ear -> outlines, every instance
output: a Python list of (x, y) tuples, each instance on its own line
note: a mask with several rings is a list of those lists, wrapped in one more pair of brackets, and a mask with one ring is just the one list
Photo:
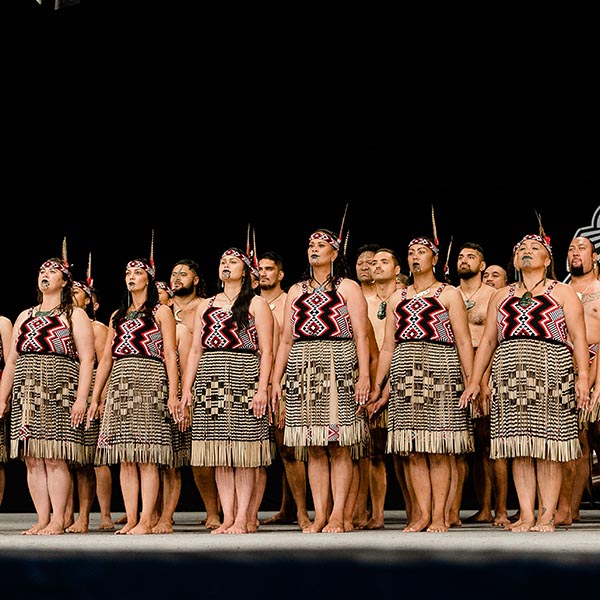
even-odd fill
[(487, 268), (487, 265), (485, 261), (482, 261), (480, 264), (480, 266), (479, 271), (482, 272)]

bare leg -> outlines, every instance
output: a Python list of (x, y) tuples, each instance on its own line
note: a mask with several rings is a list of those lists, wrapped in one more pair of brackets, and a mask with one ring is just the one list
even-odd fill
[(418, 511), (414, 510), (417, 505), (415, 498), (414, 489), (410, 480), (408, 457), (394, 454), (393, 459), (394, 471), (402, 493), (404, 501), (407, 518), (407, 525), (410, 525), (412, 520), (418, 520)]
[(108, 465), (103, 465), (94, 468), (96, 480), (96, 493), (100, 510), (100, 521), (99, 530), (110, 530), (114, 529), (114, 523), (112, 522), (111, 511), (112, 479), (112, 474)]
[(378, 455), (371, 458), (370, 471), (370, 484), (371, 510), (372, 515), (365, 528), (366, 530), (384, 529), (384, 515), (385, 501), (387, 490), (387, 475), (385, 462), (383, 455)]
[(458, 455), (450, 455), (449, 463), (451, 470), (451, 479), (446, 508), (445, 513), (445, 519), (448, 526), (461, 526), (460, 511), (462, 500), (464, 484), (468, 473), (468, 466), (466, 454), (460, 454)]
[(27, 481), (30, 494), (37, 513), (38, 521), (28, 530), (21, 533), (25, 535), (34, 535), (47, 526), (50, 521), (51, 507), (45, 463), (43, 459), (26, 457), (25, 460), (27, 471)]
[(181, 473), (179, 468), (173, 467), (160, 470), (160, 476), (162, 480), (162, 510), (157, 523), (152, 528), (152, 533), (173, 533), (173, 523), (174, 515), (179, 499), (181, 491)]
[(307, 472), (306, 463), (302, 460), (298, 460), (295, 455), (295, 449), (282, 446), (281, 451), (281, 455), (285, 470), (287, 482), (291, 491), (296, 508), (296, 514), (298, 525), (301, 530), (310, 525), (311, 523), (307, 508)]
[(51, 518), (47, 526), (38, 531), (38, 535), (55, 535), (64, 533), (64, 517), (66, 506), (71, 489), (72, 476), (66, 461), (54, 459), (44, 459), (47, 477), (48, 492), (52, 509)]
[(89, 529), (89, 517), (95, 493), (95, 475), (93, 465), (86, 465), (76, 469), (75, 474), (77, 483), (79, 504), (79, 513), (76, 521), (70, 526), (66, 528), (66, 532), (71, 533), (87, 533)]
[(356, 496), (355, 506), (353, 516), (353, 525), (358, 529), (362, 529), (366, 527), (369, 519), (369, 510), (368, 506), (370, 487), (371, 459), (368, 457), (363, 457), (358, 460), (359, 472), (359, 484)]
[(361, 483), (362, 472), (360, 462), (357, 460), (352, 460), (352, 470), (351, 481), (347, 499), (344, 508), (344, 515), (343, 519), (344, 523), (344, 531), (350, 531), (354, 530), (354, 522), (356, 511), (356, 507), (358, 495)]
[(206, 528), (212, 530), (218, 528), (221, 524), (219, 497), (217, 489), (215, 467), (199, 467), (193, 466), (192, 471), (196, 486), (199, 492), (207, 514), (205, 524)]
[(345, 531), (344, 526), (344, 510), (349, 494), (352, 481), (352, 477), (353, 463), (349, 447), (340, 446), (336, 443), (328, 445), (331, 467), (331, 486), (333, 505), (327, 524), (322, 530), (325, 533), (341, 533)]
[(159, 469), (157, 464), (149, 463), (138, 463), (140, 487), (141, 491), (142, 508), (139, 522), (126, 533), (135, 535), (152, 533), (152, 529), (153, 515), (157, 502), (160, 484)]
[(504, 527), (510, 524), (507, 509), (508, 485), (508, 459), (500, 458), (502, 459), (488, 459), (491, 466), (492, 477), (495, 500), (495, 510), (493, 526)]
[(506, 527), (512, 531), (519, 532), (530, 531), (535, 523), (536, 480), (534, 459), (527, 457), (515, 457), (512, 461), (513, 478), (519, 502), (519, 519), (514, 523)]
[(253, 487), (253, 492), (248, 511), (247, 526), (247, 530), (249, 533), (253, 533), (257, 531), (259, 524), (258, 515), (263, 498), (267, 480), (267, 472), (266, 467), (258, 467), (254, 469), (255, 475), (255, 481)]
[(408, 466), (409, 476), (414, 492), (414, 503), (411, 513), (415, 513), (415, 518), (411, 518), (404, 531), (407, 532), (415, 532), (422, 531), (430, 525), (431, 521), (432, 499), (432, 492), (429, 468), (426, 455), (423, 453), (411, 453), (408, 458)]
[(562, 477), (562, 481), (559, 496), (557, 509), (554, 521), (555, 525), (561, 525), (568, 526), (572, 524), (572, 512), (571, 514), (572, 499), (576, 474), (576, 460), (567, 462), (561, 463)]
[[(427, 529), (428, 532), (445, 532), (449, 529), (446, 523), (446, 509), (451, 481), (451, 456), (444, 454), (428, 454), (430, 478), (431, 480), (432, 514), (431, 523)], [(464, 455), (460, 455), (464, 459)], [(460, 495), (462, 498), (462, 490)]]
[(256, 514), (251, 512), (251, 504), (255, 490), (255, 486), (258, 476), (257, 469), (263, 469), (266, 478), (266, 471), (264, 467), (248, 468), (236, 467), (234, 470), (236, 511), (234, 523), (227, 529), (225, 533), (230, 534), (243, 534), (250, 532), (249, 523), (253, 520), (254, 528), (256, 532)]
[(124, 502), (126, 514), (126, 522), (123, 528), (115, 532), (117, 534), (125, 534), (137, 525), (138, 519), (138, 507), (140, 487), (140, 481), (138, 469), (136, 463), (124, 462), (120, 466), (120, 480), (121, 490)]
[[(582, 451), (582, 455), (575, 463), (576, 467), (575, 472), (575, 476), (573, 484), (573, 492), (571, 500), (571, 509), (572, 521), (577, 522), (581, 521), (580, 509), (585, 491), (590, 481), (591, 465), (591, 449), (589, 441), (589, 429), (581, 430), (579, 438)], [(560, 524), (556, 518), (556, 524)]]
[[(309, 484), (312, 494), (315, 516), (313, 523), (303, 529), (303, 533), (316, 533), (321, 532), (327, 523), (328, 503), (330, 492), (330, 477), (329, 460), (326, 447), (318, 446), (310, 446), (308, 449), (308, 470)], [(340, 518), (340, 528), (343, 528), (343, 512)], [(350, 464), (350, 478), (352, 468)]]
[(71, 480), (69, 493), (65, 510), (65, 515), (64, 519), (65, 529), (72, 525), (74, 523), (75, 519), (74, 515), (75, 511), (75, 488), (76, 474), (74, 469), (70, 468), (71, 476)]
[(236, 500), (235, 479), (234, 471), (233, 467), (215, 467), (215, 476), (218, 493), (223, 511), (223, 521), (220, 526), (212, 530), (212, 533), (221, 534), (226, 532), (235, 522), (235, 515), (236, 509), (235, 504)]
[(489, 457), (490, 447), (489, 415), (473, 418), (475, 438), (475, 452), (473, 456), (473, 460), (472, 479), (479, 508), (477, 512), (465, 519), (465, 523), (493, 523), (492, 506), (492, 469)]
[(540, 506), (538, 522), (531, 530), (543, 532), (550, 532), (555, 530), (554, 518), (556, 511), (560, 491), (562, 475), (563, 471), (561, 463), (555, 461), (536, 459), (537, 482), (540, 498)]

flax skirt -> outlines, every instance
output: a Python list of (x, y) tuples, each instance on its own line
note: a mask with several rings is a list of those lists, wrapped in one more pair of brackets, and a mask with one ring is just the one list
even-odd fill
[(171, 433), (172, 418), (168, 411), (168, 381), (164, 364), (158, 360), (140, 357), (126, 357), (115, 360), (108, 384), (105, 406), (99, 433), (95, 464), (115, 464), (124, 462), (149, 463), (165, 466), (173, 466), (173, 453)]
[(20, 355), (17, 360), (14, 378), (10, 418), (11, 425), (10, 458), (23, 458), (27, 456), (37, 458), (59, 459), (80, 465), (84, 460), (84, 423), (73, 430), (70, 422), (71, 408), (76, 399), (80, 363), (63, 355), (29, 353)]
[(254, 353), (218, 350), (210, 350), (203, 353), (199, 362), (194, 387), (195, 398), (192, 413), (192, 434), (190, 466), (238, 467), (252, 467), (267, 466), (271, 464), (271, 452), (269, 436), (268, 417), (256, 418), (252, 413), (252, 400), (258, 388), (260, 362), (258, 355)]
[(356, 415), (355, 387), (358, 371), (358, 364), (354, 340), (308, 340), (293, 343), (289, 356), (286, 373), (286, 409), (284, 443), (288, 446), (325, 446), (332, 442), (338, 442), (340, 446), (352, 446), (353, 458), (366, 454), (366, 445), (368, 434), (368, 425), (364, 413)]
[(502, 342), (495, 351), (492, 370), (491, 445), (490, 458), (530, 457), (558, 461), (570, 461), (580, 457), (581, 451), (578, 436), (578, 419), (576, 409), (573, 360), (570, 351), (565, 345), (530, 339), (515, 339)]
[(388, 407), (388, 434), (386, 452), (405, 455), (411, 453), (458, 454), (474, 451), (473, 425), (468, 408), (459, 408), (458, 403), (464, 387), (456, 346), (424, 341), (410, 341), (397, 344), (392, 359), (390, 369), (390, 397)]

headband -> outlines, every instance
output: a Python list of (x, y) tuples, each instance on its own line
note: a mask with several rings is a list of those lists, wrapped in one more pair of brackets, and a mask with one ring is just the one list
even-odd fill
[(89, 286), (83, 282), (78, 280), (74, 280), (76, 281), (73, 281), (73, 286), (78, 288), (84, 291), (85, 295), (86, 294), (91, 300), (92, 296), (91, 290)]
[(513, 253), (517, 253), (516, 252), (522, 243), (529, 240), (536, 241), (540, 243), (544, 246), (548, 253), (551, 259), (553, 258), (552, 250), (550, 244), (546, 239), (539, 235), (535, 234), (528, 234), (523, 237), (513, 248)]
[(71, 278), (71, 274), (67, 266), (63, 264), (53, 260), (47, 260), (40, 266), (40, 270), (45, 269), (53, 269), (57, 270), (61, 272), (69, 278)]
[(334, 238), (326, 233), (320, 231), (316, 231), (310, 236), (309, 240), (322, 240), (330, 244), (337, 251), (339, 251), (340, 245), (340, 240)]
[(238, 250), (234, 248), (230, 248), (223, 253), (221, 258), (228, 256), (234, 256), (242, 260), (248, 267), (253, 274), (258, 278), (258, 270), (254, 268), (249, 258), (244, 254)]
[(174, 293), (172, 289), (163, 281), (155, 281), (156, 287), (160, 290), (162, 290), (166, 292), (170, 298), (174, 298)]
[(438, 255), (439, 249), (437, 245), (430, 240), (426, 238), (413, 238), (410, 242), (408, 246), (409, 248), (414, 245), (422, 245), (427, 247), (435, 254), (433, 255)]
[(127, 268), (135, 269), (136, 268), (140, 268), (144, 270), (153, 278), (155, 277), (155, 272), (154, 268), (145, 262), (141, 260), (132, 260), (127, 263)]

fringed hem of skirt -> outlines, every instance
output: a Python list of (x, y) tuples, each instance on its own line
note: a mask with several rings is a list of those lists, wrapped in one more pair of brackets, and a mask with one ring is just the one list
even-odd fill
[(192, 440), (190, 460), (190, 466), (219, 467), (239, 467), (250, 468), (270, 465), (272, 461), (271, 454), (271, 441), (267, 439), (262, 441), (246, 442), (217, 441), (213, 440), (203, 441)]
[(441, 454), (459, 454), (474, 452), (474, 439), (473, 435), (466, 431), (458, 432), (430, 432), (407, 430), (400, 431), (388, 431), (388, 436), (386, 450), (387, 453), (401, 454), (418, 453)]
[(22, 458), (26, 457), (46, 459), (63, 460), (80, 465), (85, 464), (86, 450), (83, 444), (70, 443), (62, 441), (51, 440), (27, 439), (25, 440), (12, 440), (10, 445), (11, 449), (10, 454), (12, 458)]
[(107, 448), (98, 448), (96, 452), (95, 465), (116, 464), (125, 462), (134, 463), (146, 463), (170, 466), (173, 466), (173, 452), (171, 446), (163, 446), (154, 444), (141, 447), (134, 444), (128, 444), (120, 446), (115, 446)]
[(587, 428), (587, 424), (596, 422), (600, 420), (600, 403), (596, 403), (591, 410), (585, 409), (579, 411), (579, 422), (581, 428)]
[(333, 441), (337, 441), (340, 446), (350, 446), (363, 443), (365, 436), (365, 429), (362, 423), (358, 421), (356, 423), (346, 426), (339, 426), (337, 440), (331, 440), (330, 436), (332, 429), (328, 426), (296, 427), (285, 427), (284, 442), (285, 445), (294, 447), (303, 446), (326, 446)]
[(576, 459), (580, 457), (582, 453), (580, 444), (578, 438), (566, 441), (551, 441), (541, 438), (533, 438), (529, 436), (523, 436), (499, 439), (492, 439), (490, 449), (490, 459), (524, 457), (528, 457), (559, 462), (568, 462)]

